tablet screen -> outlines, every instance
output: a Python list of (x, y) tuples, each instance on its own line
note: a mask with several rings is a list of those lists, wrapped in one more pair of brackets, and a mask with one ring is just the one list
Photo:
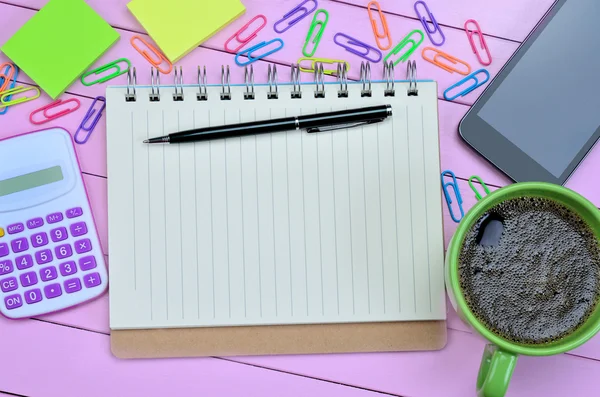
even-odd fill
[(600, 52), (591, 49), (597, 48), (600, 35), (598, 20), (600, 13), (600, 0), (567, 0), (552, 20), (479, 111), (477, 115), (558, 179), (600, 126)]

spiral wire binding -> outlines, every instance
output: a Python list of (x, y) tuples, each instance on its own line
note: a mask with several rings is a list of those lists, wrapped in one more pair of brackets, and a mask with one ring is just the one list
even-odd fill
[(297, 99), (302, 97), (301, 86), (301, 82), (300, 65), (297, 63), (291, 65), (291, 82), (293, 86), (293, 90), (291, 93), (291, 98), (293, 99)]
[(151, 89), (150, 100), (151, 102), (160, 101), (160, 73), (158, 70), (153, 67), (151, 67)]
[(361, 62), (360, 80), (362, 83), (361, 97), (372, 97), (372, 87), (370, 62)]
[(206, 66), (204, 66), (202, 70), (200, 66), (198, 66), (198, 85), (199, 91), (196, 96), (198, 101), (204, 101), (208, 100), (207, 87), (207, 81)]
[(125, 100), (128, 102), (135, 102), (136, 100), (136, 88), (137, 80), (136, 69), (137, 68), (133, 67), (133, 71), (132, 73), (131, 68), (127, 73), (127, 91), (125, 96)]
[(407, 80), (409, 80), (409, 83), (408, 96), (418, 96), (417, 77), (417, 70), (416, 61), (409, 61), (407, 67)]
[(220, 96), (221, 100), (231, 100), (231, 96), (230, 75), (230, 68), (228, 64), (226, 67), (222, 65), (221, 81), (222, 89)]
[(386, 87), (384, 91), (384, 96), (395, 96), (395, 80), (394, 65), (392, 61), (384, 62), (383, 77), (386, 82)]
[(246, 91), (244, 94), (244, 99), (247, 100), (251, 100), (255, 99), (254, 82), (254, 75), (253, 66), (251, 65), (247, 65), (244, 67), (245, 71), (245, 79)]
[[(270, 99), (278, 99), (278, 90), (277, 73), (277, 69), (275, 64), (271, 65), (270, 63), (268, 66), (268, 79), (269, 91), (267, 94), (267, 98)], [(274, 91), (273, 89), (274, 86)]]
[(179, 66), (179, 74), (177, 68), (178, 67), (174, 67), (174, 81), (175, 91), (173, 94), (173, 100), (176, 101), (183, 101), (184, 99), (183, 86), (183, 75), (182, 68), (183, 67)]
[(337, 64), (337, 79), (340, 84), (340, 88), (338, 92), (338, 97), (343, 98), (348, 98), (348, 77), (347, 73), (348, 73), (346, 62), (342, 62)]
[(316, 87), (314, 95), (315, 98), (325, 98), (324, 69), (323, 64), (319, 62), (315, 65), (314, 78), (316, 86)]

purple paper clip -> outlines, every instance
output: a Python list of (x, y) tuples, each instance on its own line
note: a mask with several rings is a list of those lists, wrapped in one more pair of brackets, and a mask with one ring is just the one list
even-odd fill
[[(318, 4), (317, 0), (305, 0), (287, 13), (283, 17), (283, 18), (276, 22), (273, 26), (274, 31), (280, 34), (283, 33), (292, 27), (308, 15), (313, 12), (318, 8)], [(314, 7), (309, 10), (303, 5), (310, 2), (314, 3)], [(278, 25), (281, 23), (287, 23), (287, 26), (281, 30), (278, 29)], [(303, 13), (288, 22), (287, 20), (293, 17), (298, 11)]]
[[(365, 59), (373, 63), (379, 62), (382, 58), (382, 53), (378, 49), (371, 46), (361, 41), (347, 35), (343, 33), (338, 33), (334, 35), (334, 42), (338, 45), (346, 49), (347, 51)], [(367, 56), (372, 52), (376, 53), (376, 57), (370, 58)], [(345, 41), (339, 42), (337, 37), (343, 37)], [(362, 50), (358, 50), (352, 47), (360, 48)]]
[[(281, 39), (277, 38), (267, 42), (265, 41), (258, 44), (238, 53), (235, 57), (235, 61), (238, 66), (245, 66), (250, 64), (256, 61), (264, 58), (273, 53), (278, 51), (284, 47), (284, 43)], [(278, 47), (260, 54), (257, 56), (253, 56), (252, 53), (262, 48), (267, 47), (271, 44), (277, 42), (280, 44)], [(239, 59), (240, 56), (246, 56), (249, 60), (246, 62), (241, 62)]]
[[(426, 32), (431, 42), (436, 46), (442, 46), (445, 42), (445, 36), (442, 31), (435, 18), (424, 1), (417, 1), (414, 5), (414, 9)], [(419, 3), (423, 6), (426, 12), (431, 24), (433, 25), (433, 29), (430, 28), (427, 18), (420, 13), (418, 7)], [(438, 31), (442, 39), (441, 42), (435, 42), (432, 35)]]
[[(94, 100), (83, 119), (76, 132), (74, 136), (74, 141), (79, 144), (85, 144), (89, 139), (93, 131), (101, 117), (102, 113), (106, 106), (106, 101), (105, 97), (99, 96), (94, 99)], [(102, 107), (96, 112), (96, 108), (95, 110), (94, 107), (98, 101), (104, 102), (103, 103)], [(90, 126), (86, 126), (86, 124), (92, 117), (96, 113), (96, 115), (93, 120)], [(79, 137), (80, 130), (88, 133), (82, 138)]]

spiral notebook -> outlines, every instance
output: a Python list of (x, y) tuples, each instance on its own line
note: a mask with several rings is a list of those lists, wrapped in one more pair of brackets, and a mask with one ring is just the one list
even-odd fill
[[(347, 83), (342, 77), (338, 83), (277, 83), (268, 76), (271, 84), (228, 85), (226, 75), (218, 85), (142, 87), (108, 87), (107, 96), (109, 240), (110, 270), (110, 319), (114, 354), (124, 357), (289, 353), (431, 349), (443, 347), (445, 339), (445, 304), (443, 274), (443, 242), (436, 82), (418, 81), (415, 86), (405, 81)], [(146, 145), (142, 140), (196, 127), (219, 125), (368, 106), (391, 103), (394, 116), (380, 124), (311, 134), (295, 131), (178, 145)]]

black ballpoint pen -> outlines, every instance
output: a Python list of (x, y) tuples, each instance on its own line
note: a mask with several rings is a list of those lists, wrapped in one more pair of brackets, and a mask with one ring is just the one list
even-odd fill
[(349, 128), (371, 123), (381, 122), (393, 114), (391, 105), (381, 105), (356, 109), (351, 109), (326, 113), (307, 115), (229, 125), (201, 128), (170, 134), (165, 136), (148, 139), (143, 143), (178, 143), (193, 142), (242, 136), (305, 129), (310, 133)]

